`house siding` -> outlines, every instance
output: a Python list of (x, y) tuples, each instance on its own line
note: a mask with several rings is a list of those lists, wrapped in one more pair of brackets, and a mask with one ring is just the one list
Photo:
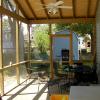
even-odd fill
[[(69, 47), (70, 41), (69, 43), (69, 38), (59, 38), (55, 37), (57, 38), (53, 38), (53, 59), (56, 60), (61, 60), (61, 56), (62, 58), (61, 54), (61, 50), (64, 49), (69, 49), (70, 45)], [(72, 33), (73, 39), (73, 60), (79, 60), (79, 56), (78, 47), (78, 37), (74, 32)], [(63, 31), (56, 32), (56, 34), (70, 34), (70, 31), (66, 30), (61, 30)]]
[(100, 84), (100, 0), (98, 6), (98, 7), (96, 15), (96, 41), (97, 45), (96, 43), (97, 56), (96, 55), (97, 59), (96, 57), (97, 63), (97, 70), (99, 82)]

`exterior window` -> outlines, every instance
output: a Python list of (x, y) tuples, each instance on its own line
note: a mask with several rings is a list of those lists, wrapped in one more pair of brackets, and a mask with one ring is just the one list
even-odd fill
[(87, 47), (90, 47), (90, 42), (88, 42), (87, 45)]

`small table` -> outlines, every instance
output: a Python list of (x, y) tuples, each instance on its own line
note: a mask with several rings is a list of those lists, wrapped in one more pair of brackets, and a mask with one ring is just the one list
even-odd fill
[(69, 100), (100, 100), (100, 86), (72, 86), (70, 90)]

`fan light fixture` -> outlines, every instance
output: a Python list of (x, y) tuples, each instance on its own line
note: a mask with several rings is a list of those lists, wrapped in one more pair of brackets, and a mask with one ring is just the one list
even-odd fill
[(57, 13), (59, 8), (66, 9), (72, 9), (72, 6), (65, 6), (61, 5), (65, 3), (64, 2), (60, 0), (61, 1), (58, 1), (54, 3), (50, 3), (46, 5), (42, 4), (41, 4), (43, 7), (43, 9), (47, 9), (48, 10), (48, 14), (49, 14), (53, 15)]

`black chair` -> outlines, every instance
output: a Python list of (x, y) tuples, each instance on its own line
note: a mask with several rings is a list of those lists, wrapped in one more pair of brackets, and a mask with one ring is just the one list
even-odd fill
[(94, 83), (98, 83), (98, 79), (95, 67), (92, 67), (92, 68), (88, 66), (84, 65), (80, 66), (79, 65), (76, 69), (76, 76), (75, 76), (78, 84), (82, 82), (85, 84), (86, 83), (91, 83), (89, 84)]
[(68, 82), (66, 79), (67, 78), (63, 78), (59, 79), (55, 79), (48, 81), (48, 91), (49, 95), (56, 94), (66, 94), (67, 93), (69, 89)]

